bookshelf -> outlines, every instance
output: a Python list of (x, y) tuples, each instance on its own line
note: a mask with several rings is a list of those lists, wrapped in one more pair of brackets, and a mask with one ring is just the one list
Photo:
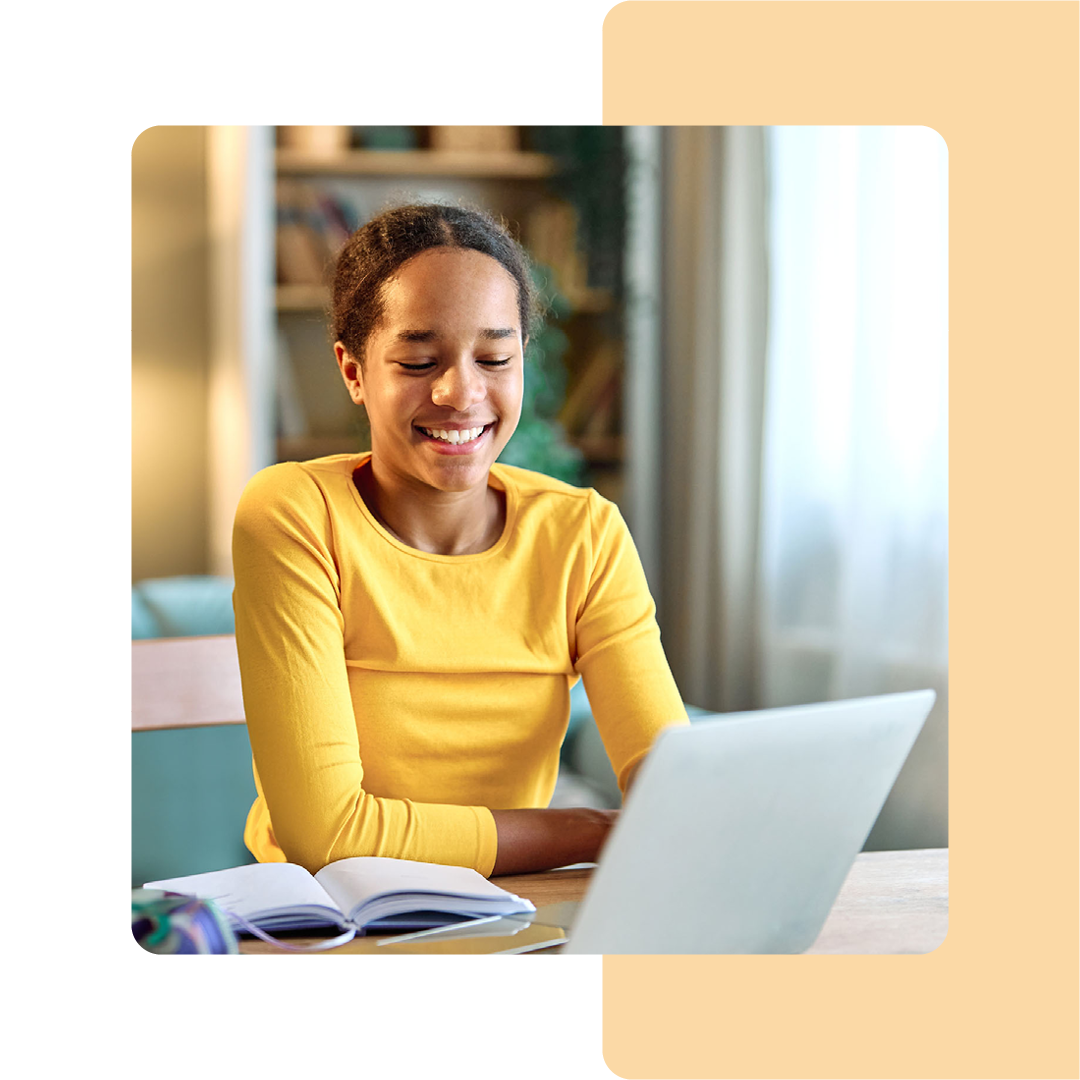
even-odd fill
[(554, 175), (558, 168), (556, 160), (549, 155), (529, 151), (403, 150), (343, 150), (333, 155), (303, 150), (279, 148), (274, 155), (278, 176), (358, 176), (517, 179), (543, 179)]
[(624, 470), (621, 280), (592, 281), (591, 252), (583, 247), (574, 200), (572, 158), (529, 148), (530, 138), (557, 129), (468, 129), (507, 133), (523, 148), (470, 149), (423, 146), (407, 149), (277, 146), (273, 156), (276, 188), (276, 313), (278, 381), (277, 460), (293, 460), (361, 449), (368, 444), (362, 413), (349, 400), (332, 359), (326, 316), (329, 306), (329, 271), (338, 247), (351, 230), (393, 202), (430, 199), (464, 201), (503, 215), (536, 262), (549, 268), (554, 285), (565, 302), (557, 321), (566, 369), (566, 400), (561, 419), (569, 440), (586, 459), (583, 480), (617, 502), (622, 501)]
[[(276, 309), (281, 312), (325, 311), (330, 302), (330, 291), (328, 285), (299, 283), (275, 286)], [(602, 288), (583, 288), (569, 291), (567, 299), (573, 311), (585, 314), (599, 314), (613, 309), (614, 301), (610, 291)]]

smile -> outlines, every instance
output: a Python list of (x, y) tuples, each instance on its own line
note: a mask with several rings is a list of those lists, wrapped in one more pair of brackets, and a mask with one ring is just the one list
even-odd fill
[(474, 441), (481, 437), (490, 425), (484, 425), (472, 428), (456, 430), (434, 429), (421, 427), (417, 429), (430, 438), (453, 445), (463, 445)]

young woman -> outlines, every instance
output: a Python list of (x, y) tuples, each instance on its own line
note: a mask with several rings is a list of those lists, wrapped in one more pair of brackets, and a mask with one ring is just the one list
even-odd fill
[(535, 303), (524, 253), (499, 224), (479, 212), (426, 204), (391, 210), (358, 229), (339, 257), (333, 291), (334, 351), (349, 394), (370, 419), (371, 452), (272, 466), (251, 479), (238, 507), (234, 535), (236, 634), (258, 795), (248, 818), (244, 841), (260, 861), (292, 861), (313, 870), (342, 857), (378, 855), (471, 866), (484, 875), (537, 870), (596, 858), (615, 812), (546, 808), (555, 785), (572, 684), (581, 676), (622, 790), (661, 729), (687, 718), (661, 647), (653, 606), (631, 538), (615, 506), (594, 492), (496, 462), (520, 419), (526, 338)]

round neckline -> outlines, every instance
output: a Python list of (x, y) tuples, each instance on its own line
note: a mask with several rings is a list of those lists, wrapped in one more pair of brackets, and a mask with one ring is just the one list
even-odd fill
[(357, 487), (355, 473), (371, 459), (371, 451), (366, 451), (350, 461), (350, 468), (347, 479), (352, 496), (365, 520), (384, 541), (406, 554), (430, 561), (458, 564), (488, 558), (496, 554), (506, 546), (516, 517), (517, 501), (512, 485), (507, 483), (505, 477), (497, 474), (498, 463), (493, 464), (488, 477), (488, 485), (504, 493), (506, 501), (506, 512), (503, 530), (493, 545), (483, 551), (456, 555), (451, 555), (425, 551), (410, 546), (390, 532), (375, 516), (362, 497)]

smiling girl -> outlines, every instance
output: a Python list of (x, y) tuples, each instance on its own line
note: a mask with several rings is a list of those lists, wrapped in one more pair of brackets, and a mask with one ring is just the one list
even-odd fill
[(333, 294), (334, 353), (349, 394), (368, 413), (372, 451), (273, 466), (252, 478), (239, 504), (234, 534), (236, 633), (257, 790), (244, 841), (259, 861), (291, 861), (312, 870), (349, 856), (379, 855), (469, 866), (486, 875), (537, 870), (595, 858), (616, 815), (612, 811), (549, 808), (569, 713), (569, 689), (580, 675), (622, 790), (663, 727), (687, 718), (662, 650), (652, 602), (634, 546), (616, 507), (595, 492), (496, 462), (521, 417), (526, 342), (535, 302), (525, 254), (502, 227), (484, 214), (451, 206), (421, 205), (390, 210), (358, 230), (338, 258)]

